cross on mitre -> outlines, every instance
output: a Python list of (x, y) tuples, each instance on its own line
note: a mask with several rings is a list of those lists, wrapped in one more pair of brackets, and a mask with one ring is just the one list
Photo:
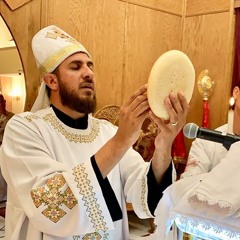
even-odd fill
[(47, 32), (46, 37), (46, 38), (50, 38), (56, 40), (58, 39), (56, 38), (66, 39), (66, 41), (72, 43), (77, 44), (78, 42), (76, 40), (62, 32), (58, 29), (53, 29), (53, 32)]

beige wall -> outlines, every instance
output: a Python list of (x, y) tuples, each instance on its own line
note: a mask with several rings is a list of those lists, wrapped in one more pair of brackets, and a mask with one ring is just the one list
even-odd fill
[[(97, 81), (98, 109), (109, 104), (123, 104), (136, 89), (147, 82), (149, 73), (152, 66), (156, 59), (164, 52), (169, 49), (176, 48), (181, 49), (181, 36), (182, 18), (180, 15), (181, 11), (181, 4), (174, 5), (171, 0), (167, 5), (164, 1), (145, 1), (93, 0), (87, 0), (78, 2), (72, 1), (67, 2), (52, 0), (43, 0), (43, 9), (45, 13), (41, 23), (44, 26), (54, 23), (64, 29), (67, 29), (69, 33), (81, 41), (92, 54), (95, 64), (95, 69)], [(165, 4), (161, 6), (160, 2)], [(171, 9), (173, 5), (176, 7)], [(178, 5), (180, 9), (176, 9)], [(169, 12), (170, 8), (173, 12)]]
[(12, 48), (7, 48), (1, 49), (0, 47), (0, 74), (19, 73), (17, 72), (22, 70), (22, 65), (17, 49), (14, 47), (10, 47)]
[[(183, 41), (182, 50), (188, 54), (194, 65), (197, 77), (199, 76), (200, 72), (205, 69), (208, 69), (210, 77), (215, 81), (215, 86), (213, 94), (209, 99), (210, 115), (210, 128), (213, 129), (226, 122), (227, 120), (227, 113), (229, 105), (230, 92), (232, 72), (233, 50), (234, 24), (235, 17), (234, 14), (233, 1), (219, 0), (210, 1), (194, 0), (188, 0), (184, 25)], [(197, 78), (196, 79), (195, 89), (190, 106), (190, 111), (188, 117), (188, 122), (193, 122), (201, 126), (202, 122), (203, 107), (202, 104), (202, 97), (199, 92), (197, 86)], [(188, 148), (191, 143), (192, 142), (186, 139)]]
[(210, 99), (211, 129), (227, 121), (227, 115), (232, 66), (234, 26), (234, 0), (150, 0), (83, 0), (79, 1), (71, 0), (66, 1), (58, 0), (33, 0), (12, 12), (4, 1), (0, 0), (0, 12), (9, 26), (14, 37), (22, 59), (26, 78), (27, 98), (26, 110), (30, 109), (37, 94), (39, 81), (38, 74), (31, 50), (31, 38), (40, 28), (50, 24), (55, 24), (64, 29), (82, 42), (91, 53), (96, 66), (95, 70), (97, 81), (98, 109), (109, 104), (123, 104), (134, 90), (146, 82), (151, 68), (156, 59), (164, 52), (171, 49), (179, 49), (188, 54), (196, 70), (196, 83), (193, 97), (190, 104), (189, 122), (195, 122), (200, 125), (202, 120), (202, 98), (197, 89), (197, 77), (202, 70), (209, 69), (209, 74), (216, 83), (216, 87)]
[(11, 10), (4, 0), (0, 0), (0, 13), (3, 18), (7, 24), (14, 39), (18, 50), (19, 50), (21, 60), (23, 64), (23, 69), (25, 74), (26, 82), (26, 93), (27, 91), (25, 109), (28, 110), (30, 109), (36, 96), (38, 91), (39, 81), (39, 76), (33, 55), (31, 49), (31, 40), (34, 34), (40, 29), (41, 11), (41, 0), (33, 0), (26, 4), (20, 7), (15, 10)]

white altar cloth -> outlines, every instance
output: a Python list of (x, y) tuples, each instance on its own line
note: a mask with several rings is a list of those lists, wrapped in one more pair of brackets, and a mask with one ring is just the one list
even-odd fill
[[(233, 216), (227, 217), (213, 216), (206, 213), (193, 208), (189, 203), (188, 199), (189, 195), (198, 185), (205, 176), (207, 174), (201, 174), (190, 178), (182, 179), (176, 182), (165, 190), (163, 197), (157, 207), (155, 214), (155, 223), (157, 226), (153, 239), (158, 240), (165, 240), (169, 239), (170, 231), (171, 227), (175, 225), (182, 231), (190, 234), (196, 237), (209, 240), (240, 240), (240, 214), (236, 214), (234, 218)], [(176, 235), (177, 234), (173, 234), (175, 239)]]

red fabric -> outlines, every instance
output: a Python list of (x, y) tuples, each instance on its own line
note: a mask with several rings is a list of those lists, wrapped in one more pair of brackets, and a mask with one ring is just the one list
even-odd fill
[(240, 86), (240, 8), (237, 8), (236, 11), (236, 18), (235, 35), (235, 53), (233, 67), (233, 72), (232, 83), (230, 95), (232, 94), (232, 91), (235, 86)]
[(4, 218), (5, 218), (5, 207), (1, 207), (0, 210), (0, 216)]
[(203, 100), (203, 112), (202, 127), (205, 128), (209, 128), (210, 123), (210, 119), (209, 114), (210, 116), (209, 109), (209, 104), (208, 100)]
[(181, 174), (183, 173), (186, 165), (186, 152), (184, 140), (183, 129), (179, 132), (179, 133), (174, 140), (174, 141), (172, 145), (172, 156), (176, 170), (177, 175), (177, 179), (179, 179)]
[(184, 140), (183, 130), (181, 130), (174, 140), (172, 147), (172, 156), (173, 158), (176, 162), (180, 162), (185, 163), (186, 161), (186, 152)]

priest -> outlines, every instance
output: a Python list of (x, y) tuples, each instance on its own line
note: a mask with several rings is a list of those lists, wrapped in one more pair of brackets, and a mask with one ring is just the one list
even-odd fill
[[(126, 206), (126, 202), (132, 203), (134, 211), (141, 218), (152, 218), (155, 209), (164, 189), (171, 184), (174, 173), (171, 158), (171, 144), (178, 133), (185, 123), (188, 110), (188, 103), (182, 93), (170, 93), (165, 100), (165, 106), (170, 117), (170, 121), (164, 122), (150, 111), (146, 92), (147, 86), (140, 87), (121, 108), (118, 128), (106, 121), (92, 117), (96, 104), (94, 66), (91, 56), (82, 44), (58, 27), (51, 25), (40, 30), (33, 38), (32, 45), (33, 51), (42, 79), (40, 90), (31, 112), (24, 112), (13, 117), (7, 125), (0, 156), (3, 175), (8, 185), (8, 192), (6, 224), (6, 239), (17, 240), (54, 240), (101, 239), (128, 240), (128, 226)], [(159, 132), (155, 140), (155, 151), (151, 162), (145, 162), (137, 152), (132, 149), (132, 145), (136, 142), (143, 122), (149, 115), (158, 126)]]

